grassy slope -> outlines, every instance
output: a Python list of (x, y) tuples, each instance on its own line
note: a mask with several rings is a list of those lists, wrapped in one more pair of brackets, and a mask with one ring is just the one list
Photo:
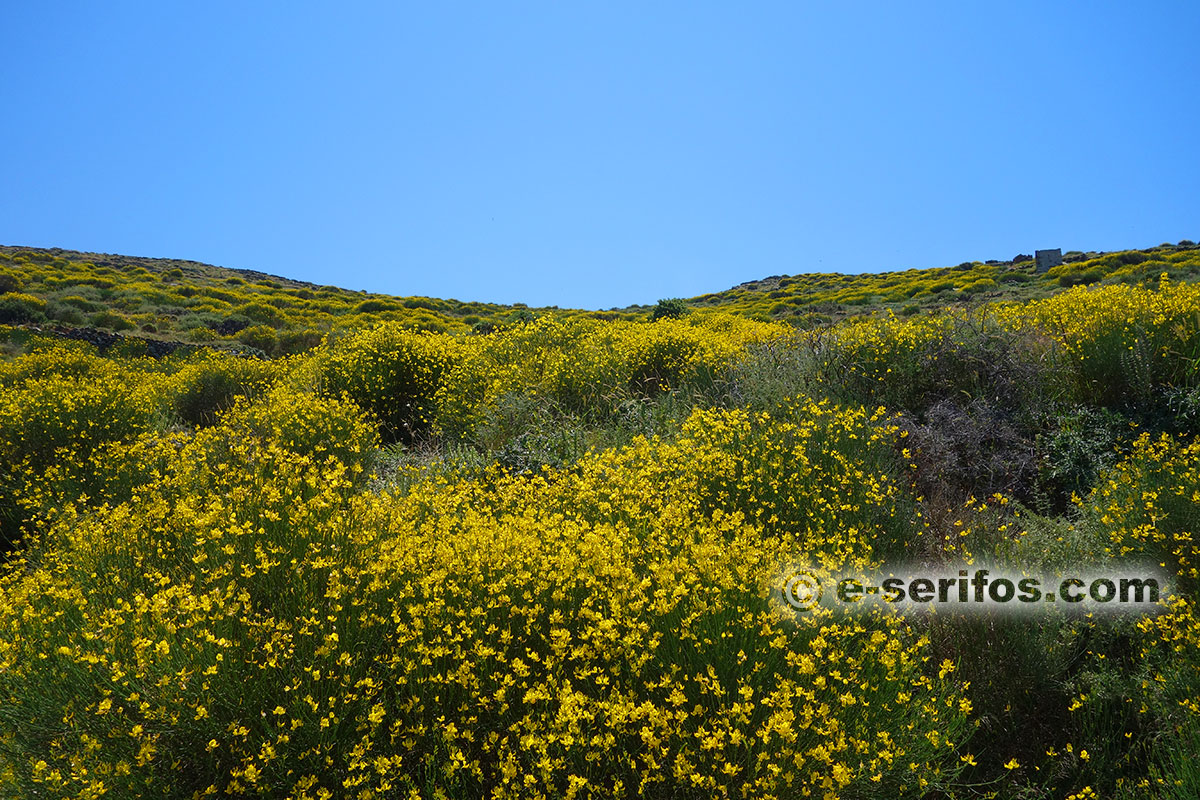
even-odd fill
[[(532, 316), (613, 318), (643, 318), (649, 306), (603, 311), (538, 308), (420, 297), (397, 297), (312, 284), (249, 270), (223, 268), (190, 261), (0, 246), (0, 317), (3, 324), (55, 324), (133, 332), (145, 336), (196, 343), (225, 342), (258, 348), (271, 355), (300, 352), (318, 344), (326, 334), (366, 327), (388, 319), (429, 331), (486, 330)], [(852, 275), (817, 273), (769, 277), (687, 300), (692, 308), (730, 311), (757, 319), (783, 321), (805, 328), (851, 316), (890, 313), (907, 315), (949, 306), (1044, 297), (1074, 284), (1155, 282), (1163, 272), (1184, 283), (1200, 277), (1200, 248), (1186, 240), (1178, 244), (1104, 254), (1067, 253), (1066, 263), (1043, 274), (1036, 273), (1033, 262), (968, 262), (952, 267)]]
[(612, 319), (627, 315), (608, 312), (586, 312), (419, 297), (397, 297), (312, 284), (248, 270), (231, 269), (187, 261), (0, 246), (0, 324), (56, 324), (96, 328), (189, 342), (239, 342), (274, 355), (303, 351), (319, 343), (326, 334), (365, 327), (384, 321), (400, 321), (419, 329), (442, 332), (496, 326), (532, 315), (585, 316)]
[(1064, 253), (1064, 264), (1038, 275), (1032, 262), (965, 262), (954, 267), (922, 269), (854, 275), (818, 273), (771, 277), (749, 282), (722, 292), (691, 298), (688, 303), (698, 308), (716, 307), (759, 318), (786, 321), (805, 327), (846, 317), (890, 311), (897, 314), (912, 314), (946, 306), (983, 302), (1022, 301), (1046, 296), (1077, 284), (1155, 282), (1164, 271), (1178, 282), (1195, 281), (1200, 274), (1200, 248), (1187, 239), (1177, 245), (1165, 244), (1153, 248), (1107, 253)]

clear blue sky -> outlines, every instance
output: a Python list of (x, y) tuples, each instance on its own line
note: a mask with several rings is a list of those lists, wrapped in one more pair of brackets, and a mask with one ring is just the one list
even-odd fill
[(378, 292), (600, 309), (714, 291), (766, 275), (812, 271), (859, 272), (946, 265), (1050, 248), (1109, 250), (1200, 237), (1200, 68), (1196, 57), (1200, 2), (705, 3), (529, 2), (484, 3), (5, 2), (0, 13), (0, 243), (191, 259)]

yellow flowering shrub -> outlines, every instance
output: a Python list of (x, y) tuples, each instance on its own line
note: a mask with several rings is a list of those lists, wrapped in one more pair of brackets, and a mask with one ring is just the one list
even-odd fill
[(1116, 556), (1147, 559), (1159, 564), (1178, 582), (1177, 591), (1195, 601), (1200, 575), (1200, 442), (1177, 442), (1166, 434), (1156, 438), (1144, 433), (1135, 442), (1130, 457), (1106, 474), (1087, 501), (1087, 508), (1094, 522), (1109, 533)]
[(363, 475), (379, 441), (375, 428), (357, 405), (343, 398), (327, 398), (278, 386), (259, 400), (242, 403), (226, 414), (219, 429), (198, 433), (195, 442), (197, 455), (202, 452), (206, 461), (202, 468), (192, 464), (193, 471), (223, 474), (226, 470), (247, 471), (251, 465), (240, 460), (246, 441), (280, 448), (284, 452), (322, 464), (331, 458), (355, 475)]
[(1147, 560), (1161, 566), (1174, 583), (1174, 596), (1164, 599), (1168, 612), (1141, 620), (1137, 627), (1144, 634), (1142, 656), (1161, 670), (1144, 688), (1177, 727), (1188, 727), (1200, 733), (1200, 700), (1195, 691), (1200, 682), (1200, 616), (1197, 612), (1200, 586), (1200, 442), (1179, 442), (1165, 435), (1155, 438), (1145, 434), (1138, 439), (1130, 457), (1107, 475), (1089, 498), (1086, 508), (1091, 522), (1110, 535), (1114, 556)]
[(918, 414), (942, 401), (964, 403), (976, 398), (1000, 406), (1013, 407), (1030, 402), (1029, 397), (1040, 391), (1045, 377), (1041, 372), (1043, 344), (1007, 330), (990, 306), (972, 311), (947, 311), (937, 316), (873, 317), (844, 323), (827, 330), (806, 335), (819, 385), (834, 396), (854, 402), (876, 403)]
[(913, 395), (913, 399), (895, 398), (893, 405), (902, 406), (919, 404), (921, 400), (917, 395), (923, 388), (932, 358), (951, 329), (949, 316), (898, 318), (889, 316), (855, 320), (836, 327), (815, 344), (816, 355), (824, 375), (831, 379), (838, 376), (849, 392), (861, 395), (878, 395), (885, 392), (899, 391)]
[(463, 342), (464, 358), (451, 370), (439, 394), (438, 429), (447, 434), (468, 437), (482, 421), (495, 414), (507, 396), (528, 395), (544, 397), (556, 410), (593, 419), (609, 418), (624, 400), (650, 397), (673, 390), (705, 390), (726, 373), (749, 345), (785, 335), (787, 327), (718, 314), (639, 322), (541, 319)]
[(484, 336), (473, 337), (463, 340), (463, 356), (448, 373), (437, 397), (437, 428), (444, 436), (469, 437), (484, 420), (495, 413), (506, 397), (517, 394), (536, 394), (540, 389), (547, 398), (545, 380), (549, 362), (560, 357), (561, 352), (578, 347), (578, 341), (588, 335), (594, 326), (584, 321), (559, 321), (543, 317), (526, 324), (508, 327)]
[(0, 551), (20, 537), (21, 527), (31, 513), (32, 496), (42, 482), (42, 472), (55, 464), (76, 464), (87, 461), (94, 451), (107, 442), (131, 439), (162, 424), (162, 397), (159, 376), (124, 372), (114, 366), (104, 369), (90, 369), (86, 376), (46, 373), (44, 377), (27, 377), (23, 382), (0, 390)]
[(433, 422), (435, 396), (442, 384), (445, 374), (459, 359), (460, 343), (456, 337), (415, 331), (399, 323), (386, 323), (327, 344), (314, 354), (313, 361), (319, 391), (328, 396), (349, 398), (371, 414), (378, 424), (381, 436), (387, 441), (409, 440), (427, 431)]
[(639, 439), (630, 448), (587, 456), (573, 468), (523, 476), (495, 472), (475, 480), (430, 479), (401, 494), (363, 493), (353, 458), (313, 453), (318, 437), (370, 436), (352, 405), (305, 395), (280, 395), (235, 409), (218, 424), (166, 447), (130, 446), (154, 480), (128, 502), (65, 508), (28, 557), (11, 561), (0, 580), (0, 759), (10, 763), (12, 785), (45, 797), (570, 797), (747, 797), (920, 796), (948, 785), (958, 768), (968, 709), (949, 664), (928, 665), (928, 641), (900, 619), (889, 615), (836, 617), (821, 608), (795, 618), (770, 600), (778, 569), (792, 559), (875, 562), (872, 528), (889, 520), (915, 527), (886, 468), (897, 433), (880, 416), (805, 400), (772, 416), (697, 411), (676, 443)]
[(20, 357), (0, 362), (0, 389), (17, 386), (30, 379), (54, 376), (71, 377), (83, 380), (94, 372), (114, 372), (116, 367), (109, 361), (98, 357), (93, 347), (82, 342), (34, 338), (28, 345), (28, 351)]
[(46, 301), (39, 297), (20, 292), (7, 292), (0, 295), (0, 321), (7, 323), (27, 323), (44, 321), (47, 305)]
[(1046, 299), (1002, 309), (1000, 313), (1015, 329), (1036, 331), (1052, 338), (1063, 349), (1063, 367), (1074, 379), (1074, 395), (1086, 401), (1118, 404), (1146, 398), (1162, 387), (1193, 387), (1200, 384), (1200, 285), (1171, 283), (1164, 274), (1156, 289), (1119, 285), (1075, 288)]
[(593, 326), (588, 336), (575, 340), (575, 346), (561, 351), (547, 361), (545, 378), (548, 389), (565, 407), (580, 409), (602, 406), (606, 395), (648, 396), (675, 388), (711, 383), (713, 376), (723, 371), (748, 344), (783, 334), (785, 327), (719, 315), (661, 319), (652, 323), (622, 322)]
[[(1144, 434), (1134, 442), (1130, 456), (1107, 472), (1087, 499), (1078, 501), (1083, 515), (1076, 526), (1100, 535), (1114, 564), (1135, 563), (1157, 566), (1171, 585), (1162, 587), (1159, 613), (1122, 621), (1081, 620), (1068, 638), (1088, 645), (1074, 676), (1075, 692), (1069, 709), (1096, 759), (1082, 759), (1079, 768), (1094, 781), (1112, 782), (1128, 796), (1186, 798), (1200, 790), (1200, 775), (1194, 767), (1194, 744), (1200, 741), (1200, 708), (1196, 690), (1200, 683), (1200, 618), (1197, 609), (1198, 535), (1200, 524), (1200, 443)], [(1148, 764), (1148, 769), (1129, 769), (1130, 762)]]

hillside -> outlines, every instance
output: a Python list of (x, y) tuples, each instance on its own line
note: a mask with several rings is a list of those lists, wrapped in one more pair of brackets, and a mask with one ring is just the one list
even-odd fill
[[(878, 798), (1194, 800), (1200, 793), (1200, 526), (1200, 249), (1187, 244), (1077, 258), (1041, 276), (1025, 265), (986, 264), (878, 275), (771, 278), (688, 303), (601, 313), (369, 295), (199, 264), (9, 248), (0, 260), (0, 659), (0, 796), (23, 798), (544, 798)], [(905, 584), (911, 602), (858, 603), (842, 589), (884, 574)]]
[[(639, 305), (605, 311), (536, 308), (423, 297), (397, 297), (318, 285), (244, 269), (230, 269), (190, 261), (0, 246), (0, 324), (94, 328), (156, 340), (254, 350), (270, 356), (299, 353), (318, 345), (326, 336), (390, 321), (428, 332), (485, 332), (538, 317), (611, 320), (644, 318), (653, 306)], [(941, 308), (1042, 298), (1075, 285), (1148, 284), (1166, 274), (1179, 283), (1200, 278), (1200, 247), (1185, 239), (1178, 244), (1110, 253), (1066, 252), (1063, 264), (1039, 275), (1032, 262), (965, 262), (959, 266), (851, 275), (814, 273), (769, 277), (684, 301), (697, 311), (726, 311), (764, 321), (781, 321), (804, 329), (851, 317), (890, 313), (901, 316), (933, 312)]]
[(317, 285), (249, 270), (226, 268), (188, 261), (5, 246), (0, 248), (0, 324), (92, 327), (154, 339), (252, 348), (273, 356), (301, 352), (319, 344), (327, 334), (366, 327), (383, 322), (399, 322), (416, 329), (439, 332), (483, 330), (536, 316), (618, 318), (625, 315), (607, 312), (577, 312), (422, 297), (398, 297)]
[(805, 327), (847, 317), (883, 312), (905, 315), (927, 312), (946, 306), (1026, 300), (1046, 297), (1070, 286), (1119, 283), (1138, 285), (1156, 281), (1163, 272), (1178, 281), (1195, 281), (1200, 275), (1200, 250), (1193, 241), (1184, 240), (1175, 245), (1163, 244), (1153, 248), (1106, 253), (1065, 252), (1062, 264), (1039, 274), (1031, 256), (1019, 262), (1008, 261), (964, 262), (957, 266), (853, 275), (822, 273), (775, 276), (741, 284), (726, 291), (693, 297), (688, 302), (696, 308), (718, 308), (765, 319), (780, 320)]

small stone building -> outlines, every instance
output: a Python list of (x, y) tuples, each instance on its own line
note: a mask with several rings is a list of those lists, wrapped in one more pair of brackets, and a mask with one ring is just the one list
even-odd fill
[(1035, 269), (1036, 273), (1043, 273), (1047, 271), (1052, 267), (1063, 264), (1062, 253), (1060, 248), (1055, 249), (1039, 250), (1035, 250)]

